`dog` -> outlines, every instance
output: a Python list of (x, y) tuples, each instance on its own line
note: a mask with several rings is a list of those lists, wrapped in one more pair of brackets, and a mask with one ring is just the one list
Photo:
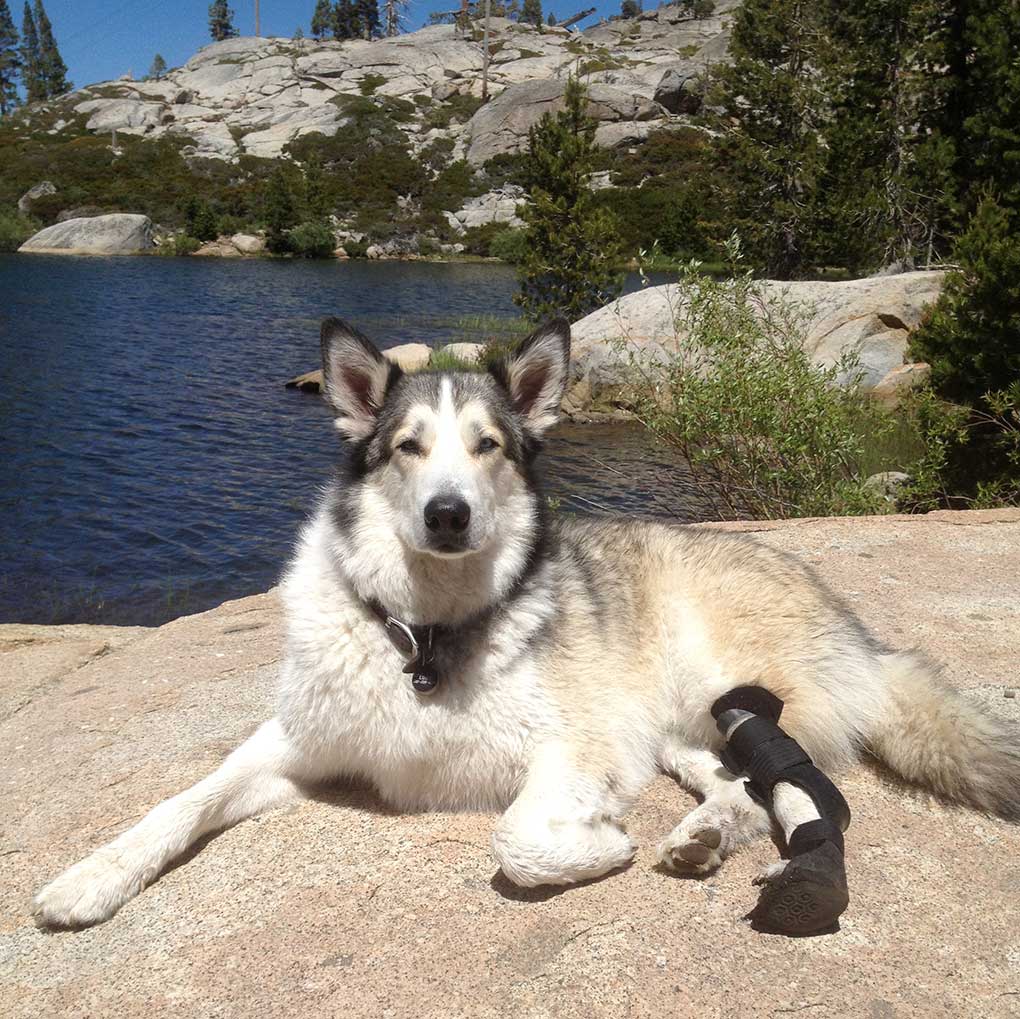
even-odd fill
[(722, 739), (708, 710), (717, 697), (740, 684), (762, 685), (785, 702), (784, 727), (824, 770), (844, 768), (868, 750), (905, 779), (977, 808), (1020, 820), (1020, 749), (1015, 731), (983, 714), (943, 683), (920, 655), (881, 648), (804, 564), (742, 536), (650, 522), (551, 516), (536, 479), (536, 456), (557, 415), (568, 379), (570, 332), (565, 320), (551, 319), (485, 371), (404, 373), (350, 325), (328, 318), (322, 328), (324, 391), (348, 450), (336, 477), (303, 534), (281, 588), (288, 622), (276, 714), (197, 785), (155, 807), (143, 820), (43, 887), (33, 902), (39, 924), (76, 928), (107, 920), (201, 836), (295, 799), (308, 785), (347, 776), (368, 780), (389, 805), (405, 810), (500, 810), (491, 849), (505, 876), (520, 886), (561, 885), (597, 878), (629, 863), (636, 849), (620, 820), (655, 773), (666, 771), (702, 800), (659, 845), (659, 859), (688, 874), (708, 873), (738, 847), (770, 829), (769, 814), (719, 762)]

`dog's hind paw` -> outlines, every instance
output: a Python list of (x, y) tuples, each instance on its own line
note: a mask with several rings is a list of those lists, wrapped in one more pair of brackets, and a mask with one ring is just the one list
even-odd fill
[(143, 877), (132, 878), (131, 873), (112, 855), (100, 850), (71, 867), (39, 891), (32, 903), (32, 912), (39, 927), (77, 928), (90, 926), (107, 920), (126, 902), (136, 895), (146, 883)]

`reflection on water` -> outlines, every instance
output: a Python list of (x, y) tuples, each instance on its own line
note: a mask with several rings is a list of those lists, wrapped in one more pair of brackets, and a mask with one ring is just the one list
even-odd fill
[[(297, 532), (327, 477), (339, 443), (319, 400), (282, 387), (283, 380), (318, 363), (317, 323), (325, 313), (348, 317), (385, 346), (414, 340), (432, 344), (448, 340), (453, 319), (468, 315), (513, 316), (514, 275), (502, 266), (407, 263), (360, 263), (0, 256), (0, 621), (156, 623), (274, 585)], [(670, 455), (652, 449), (638, 427), (564, 426), (547, 448), (549, 488), (564, 510), (689, 515), (696, 504), (681, 485), (666, 488), (664, 479), (683, 479)]]

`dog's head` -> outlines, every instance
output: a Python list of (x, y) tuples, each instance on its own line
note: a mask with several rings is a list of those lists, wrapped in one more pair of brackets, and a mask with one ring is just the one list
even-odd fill
[(382, 356), (365, 336), (337, 318), (323, 322), (321, 337), (325, 394), (336, 416), (336, 427), (354, 447), (355, 473), (371, 498), (374, 521), (385, 521), (408, 550), (443, 559), (464, 558), (490, 549), (494, 543), (524, 539), (535, 527), (537, 497), (531, 487), (529, 467), (545, 431), (556, 422), (568, 375), (570, 329), (565, 319), (548, 320), (507, 355), (478, 372), (426, 372), (407, 374)]

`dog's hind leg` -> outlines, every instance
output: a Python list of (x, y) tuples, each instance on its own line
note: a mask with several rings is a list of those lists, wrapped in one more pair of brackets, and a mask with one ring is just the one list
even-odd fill
[(659, 845), (657, 851), (660, 862), (685, 874), (706, 874), (719, 867), (725, 858), (740, 846), (769, 831), (770, 819), (766, 810), (749, 796), (744, 781), (727, 770), (716, 755), (706, 750), (692, 748), (670, 738), (660, 755), (660, 762), (664, 770), (674, 776), (685, 788), (704, 799)]
[(189, 789), (155, 807), (139, 823), (64, 872), (37, 894), (32, 909), (40, 925), (59, 927), (82, 927), (105, 921), (156, 878), (164, 867), (203, 835), (234, 824), (247, 817), (276, 806), (299, 795), (297, 781), (321, 778), (287, 741), (276, 719), (266, 722), (213, 773)]
[(616, 818), (630, 803), (623, 803), (611, 792), (607, 774), (573, 764), (563, 747), (554, 744), (544, 747), (535, 755), (522, 791), (503, 815), (493, 835), (493, 853), (505, 875), (516, 884), (527, 887), (549, 884), (560, 885), (596, 878), (629, 862), (636, 848)]

